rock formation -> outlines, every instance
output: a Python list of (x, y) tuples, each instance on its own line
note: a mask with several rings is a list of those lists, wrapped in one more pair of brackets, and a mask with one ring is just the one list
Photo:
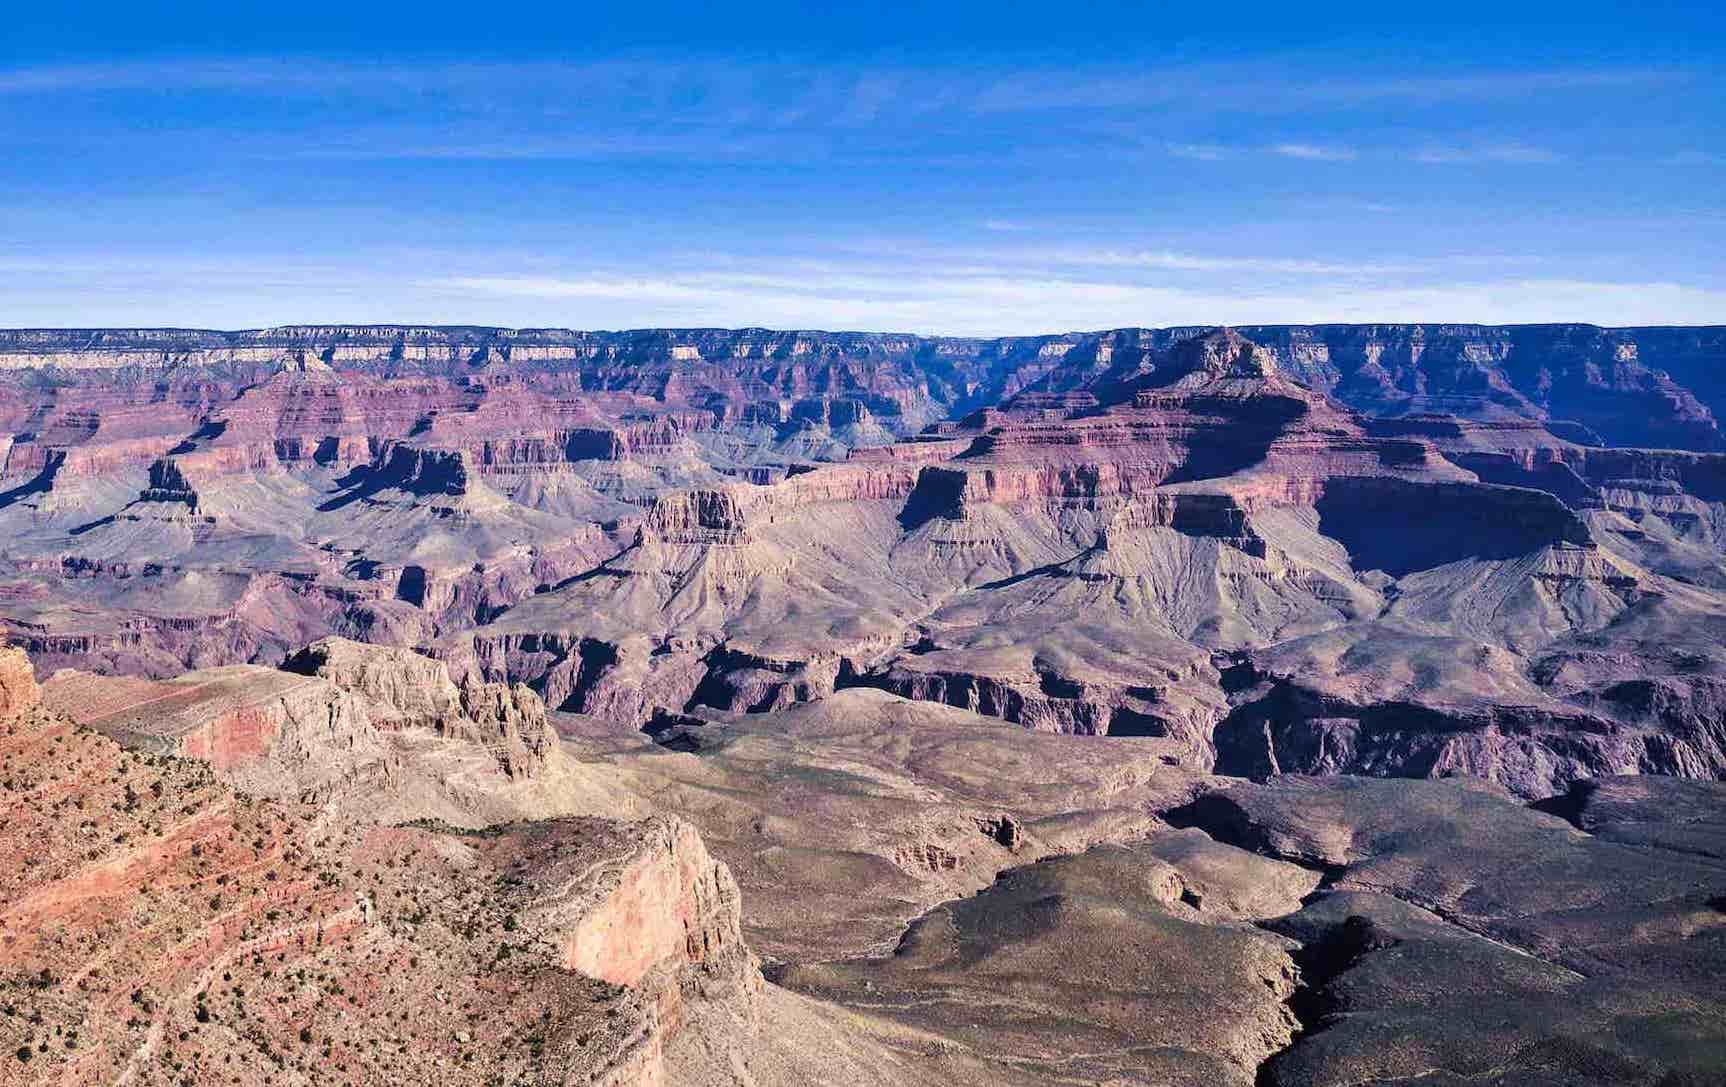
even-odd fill
[(282, 669), (242, 665), (195, 671), (165, 682), (61, 670), (44, 685), (47, 706), (138, 750), (206, 761), (223, 780), (253, 795), (327, 805), (383, 818), (436, 818), (460, 825), (557, 812), (628, 813), (603, 798), (587, 772), (563, 756), (539, 698), (523, 686), (473, 683), (458, 689), (442, 665), (412, 652), (327, 638), (294, 654)]
[[(384, 781), (351, 805), (339, 789), (265, 800), (248, 789), (279, 749), (310, 720), (284, 713), (275, 731), (238, 727), (247, 682), (265, 698), (350, 719), (345, 743), (296, 749), (314, 766), (381, 744), (399, 780), (473, 773), (447, 746), (474, 746), (471, 727), (443, 725), (464, 703), (436, 661), (382, 648), (326, 641), (293, 656), (300, 673), (241, 666), (175, 683), (56, 674), (36, 705), (28, 669), (0, 672), (10, 708), (0, 727), (0, 1082), (551, 1082), (622, 1086), (794, 1085), (1331, 1084), (1439, 1075), (1496, 1083), (1639, 1084), (1710, 1082), (1726, 1049), (1718, 966), (1722, 785), (1662, 778), (1588, 779), (1530, 809), (1481, 781), (1387, 782), (1355, 778), (1210, 779), (1183, 766), (1184, 740), (1026, 732), (965, 709), (933, 706), (865, 687), (754, 714), (704, 710), (660, 719), (657, 743), (593, 718), (569, 718), (565, 756), (591, 765), (614, 809), (639, 804), (667, 813), (637, 822), (567, 816), (459, 829), (434, 819), (395, 822)], [(82, 728), (52, 706), (128, 707)], [(507, 792), (519, 785), (487, 758), (489, 778), (465, 786)]]

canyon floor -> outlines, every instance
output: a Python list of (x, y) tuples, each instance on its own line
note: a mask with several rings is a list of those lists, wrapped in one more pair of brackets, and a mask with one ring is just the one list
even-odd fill
[(616, 334), (370, 326), (233, 333), (117, 330), (0, 332), (0, 618), (12, 646), (0, 658), (0, 1083), (1181, 1084), (1717, 1084), (1726, 1082), (1726, 454), (1714, 416), (1721, 330), (1398, 326), (1145, 330), (999, 341), (723, 330)]

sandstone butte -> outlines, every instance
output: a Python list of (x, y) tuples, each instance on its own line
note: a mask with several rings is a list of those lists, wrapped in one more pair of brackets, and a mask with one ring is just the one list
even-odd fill
[(1717, 1083), (1726, 1067), (1726, 785), (1726, 456), (1721, 329), (1431, 326), (1133, 330), (992, 341), (752, 330), (614, 332), (365, 326), (212, 333), (154, 330), (0, 331), (0, 668), (0, 1082), (1024, 1084)]

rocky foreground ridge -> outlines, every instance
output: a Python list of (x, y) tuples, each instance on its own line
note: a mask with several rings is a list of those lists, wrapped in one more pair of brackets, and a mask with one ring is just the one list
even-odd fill
[(660, 1085), (1323, 1085), (1422, 1083), (1707, 1086), (1726, 1073), (1726, 785), (1647, 776), (1590, 779), (1531, 807), (1486, 782), (1276, 776), (1258, 783), (1202, 776), (1180, 766), (1176, 740), (1020, 732), (974, 713), (864, 689), (721, 722), (681, 725), (688, 753), (579, 719), (528, 762), (500, 764), (497, 736), (536, 737), (532, 696), (515, 698), (514, 725), (488, 732), (436, 662), (384, 648), (326, 641), (291, 656), (288, 671), (238, 665), (162, 683), (60, 671), (40, 686), (15, 648), (0, 657), (0, 1083), (549, 1083), (644, 1087)]
[[(0, 932), (0, 1081), (17, 1083), (548, 1082), (630, 1085), (666, 1082), (666, 1048), (699, 1001), (729, 1002), (746, 1018), (760, 979), (740, 935), (736, 886), (689, 825), (665, 818), (630, 824), (583, 817), (508, 824), (477, 834), (432, 821), (392, 825), (342, 814), (320, 765), (335, 749), (306, 750), (293, 730), (315, 727), (290, 711), (276, 721), (289, 735), (273, 735), (228, 706), (210, 707), (211, 728), (196, 742), (184, 735), (174, 758), (119, 743), (46, 708), (7, 670), (8, 711), (0, 722), (4, 774)], [(305, 759), (325, 802), (270, 798), (251, 764), (292, 750)], [(370, 803), (388, 795), (397, 783), (347, 776), (337, 788)], [(48, 686), (48, 705), (79, 681), (60, 676)], [(284, 705), (328, 694), (282, 696)]]

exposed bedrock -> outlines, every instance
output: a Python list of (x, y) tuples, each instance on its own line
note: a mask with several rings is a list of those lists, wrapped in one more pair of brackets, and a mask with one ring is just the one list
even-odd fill
[(748, 496), (730, 490), (696, 490), (655, 499), (648, 509), (644, 524), (649, 530), (668, 542), (681, 544), (730, 543), (740, 541), (748, 531), (749, 517), (745, 506)]
[(550, 632), (475, 636), (445, 650), (442, 655), (456, 675), (491, 678), (495, 681), (522, 682), (536, 690), (550, 709), (634, 720), (643, 714), (650, 691), (614, 689), (621, 655), (619, 646), (599, 639)]
[(1563, 791), (1573, 780), (1638, 772), (1708, 780), (1726, 777), (1726, 685), (1711, 677), (1662, 677), (1613, 683), (1557, 701), (1496, 702), (1486, 697), (1459, 701), (1442, 696), (1379, 701), (1312, 686), (1296, 675), (1256, 675), (1250, 663), (1226, 671), (1225, 679), (1236, 691), (1233, 709), (1217, 724), (1214, 736), (1218, 773), (1249, 776), (1289, 773), (1422, 777), (1471, 776), (1493, 781), (1529, 800)]
[(434, 817), (463, 825), (550, 811), (611, 810), (561, 752), (540, 699), (525, 687), (470, 681), (457, 688), (442, 664), (412, 652), (329, 639), (299, 652), (281, 670), (243, 665), (196, 671), (166, 682), (65, 671), (56, 673), (44, 687), (50, 707), (135, 749), (206, 761), (223, 779), (246, 793), (287, 801), (313, 802), (371, 818)]
[(1507, 328), (1473, 325), (1244, 326), (1240, 332), (1272, 349), (1286, 373), (1368, 411), (1390, 415), (1432, 410), (1490, 418), (1496, 413), (1571, 420), (1591, 427), (1615, 445), (1721, 449), (1717, 417), (1726, 406), (1719, 383), (1706, 376), (1726, 351), (1726, 337), (1717, 329), (1604, 329), (1577, 324)]
[(850, 661), (835, 654), (814, 656), (806, 660), (778, 659), (719, 645), (701, 660), (705, 670), (700, 682), (688, 698), (685, 708), (700, 706), (735, 712), (766, 712), (830, 695), (852, 670)]
[(739, 890), (727, 867), (710, 856), (695, 828), (678, 819), (657, 818), (630, 828), (635, 848), (625, 860), (608, 868), (596, 881), (587, 869), (559, 866), (554, 852), (550, 866), (540, 866), (533, 839), (539, 831), (531, 825), (523, 830), (522, 860), (533, 860), (533, 880), (545, 887), (566, 887), (578, 899), (547, 904), (539, 918), (565, 934), (561, 941), (566, 965), (588, 976), (631, 987), (667, 960), (727, 973), (741, 986), (759, 985), (753, 958), (742, 940)]
[(1263, 545), (1248, 528), (1248, 510), (1239, 496), (1221, 491), (1160, 491), (1152, 484), (1136, 488), (1122, 476), (1120, 466), (1104, 463), (1035, 468), (1010, 466), (995, 468), (924, 467), (917, 475), (915, 487), (907, 495), (898, 517), (901, 525), (912, 532), (934, 519), (964, 523), (982, 505), (1019, 506), (1054, 511), (1085, 507), (1097, 510), (1108, 524), (1123, 529), (1163, 526), (1193, 536), (1211, 536), (1238, 541), (1243, 548), (1263, 555)]
[(198, 494), (191, 479), (187, 475), (183, 465), (174, 458), (168, 457), (152, 462), (149, 469), (149, 480), (147, 486), (140, 494), (140, 500), (147, 502), (179, 502), (195, 512), (198, 505)]
[(543, 767), (556, 738), (548, 723), (545, 706), (539, 696), (522, 684), (483, 683), (471, 678), (458, 689), (444, 664), (409, 650), (361, 644), (343, 639), (324, 639), (289, 657), (282, 669), (328, 680), (339, 688), (364, 696), (374, 709), (374, 724), (381, 728), (420, 728), (488, 747), (509, 776), (531, 776)]
[(1181, 675), (1147, 669), (1142, 684), (1098, 678), (1076, 679), (1063, 674), (1047, 661), (1036, 661), (1026, 670), (1011, 666), (987, 672), (988, 662), (966, 662), (964, 654), (946, 654), (936, 651), (896, 661), (881, 670), (857, 673), (847, 664), (839, 676), (839, 686), (871, 686), (914, 701), (933, 702), (1008, 721), (1036, 731), (1070, 734), (1175, 738), (1192, 745), (1202, 762), (1220, 699), (1208, 704), (1191, 694), (1208, 686), (1201, 674)]
[(1603, 448), (1613, 433), (1562, 416), (1581, 397), (1605, 414), (1665, 402), (1669, 434), (1715, 433), (1706, 404), (1684, 396), (1637, 352), (1658, 340), (1672, 359), (1715, 357), (1714, 332), (1436, 326), (1227, 329), (1143, 329), (994, 341), (713, 330), (629, 333), (331, 326), (235, 333), (22, 333), (0, 336), (0, 353), (43, 362), (0, 375), (0, 420), (20, 469), (0, 492), (0, 617), (42, 665), (161, 675), (240, 662), (266, 666), (325, 636), (416, 648), (444, 663), (458, 703), (470, 684), (495, 684), (461, 713), (505, 730), (525, 684), (548, 706), (628, 729), (661, 719), (771, 713), (865, 686), (1042, 730), (1161, 740), (1194, 768), (1488, 775), (1531, 797), (1579, 777), (1628, 768), (1705, 777), (1722, 773), (1718, 695), (1726, 509), (1721, 452)]
[[(95, 562), (70, 558), (52, 564), (70, 594), (88, 593), (96, 607), (105, 609), (105, 620), (61, 625), (16, 619), (6, 623), (12, 640), (27, 650), (44, 675), (66, 666), (112, 673), (170, 677), (187, 670), (239, 662), (277, 662), (298, 646), (330, 633), (378, 642), (415, 643), (427, 640), (436, 626), (423, 614), (391, 605), (393, 594), (381, 586), (331, 584), (290, 573), (206, 570), (144, 562)], [(195, 606), (163, 614), (152, 602), (182, 592)]]
[(471, 458), (459, 451), (420, 448), (402, 443), (392, 443), (382, 451), (366, 483), (367, 488), (394, 488), (416, 496), (458, 496), (468, 493), (473, 469)]
[(24, 651), (14, 646), (0, 644), (0, 718), (14, 716), (31, 709), (38, 704), (40, 693), (29, 658)]
[[(1043, 386), (1057, 391), (1146, 371), (1193, 366), (1179, 347), (1209, 331), (1201, 328), (1142, 329), (992, 340), (749, 330), (656, 330), (634, 333), (383, 326), (297, 326), (235, 333), (146, 330), (12, 330), (0, 342), (0, 371), (54, 367), (62, 377), (96, 390), (120, 375), (154, 378), (189, 372), (244, 388), (283, 370), (304, 381), (321, 367), (401, 380), (415, 374), (463, 380), (499, 372), (528, 378), (570, 375), (572, 390), (709, 404), (725, 418), (821, 415), (867, 410), (907, 421), (906, 432), (938, 414), (958, 413)], [(1726, 403), (1715, 377), (1726, 347), (1718, 328), (1603, 329), (1592, 326), (1334, 325), (1248, 327), (1240, 330), (1280, 372), (1367, 410), (1393, 415), (1431, 409), (1488, 417), (1512, 413), (1586, 422), (1616, 444), (1721, 449), (1716, 418)], [(177, 399), (195, 409), (209, 394), (188, 381)]]
[(445, 651), (453, 667), (473, 675), (504, 677), (533, 686), (553, 709), (586, 714), (628, 727), (645, 726), (657, 713), (699, 707), (735, 712), (764, 712), (830, 695), (851, 671), (846, 658), (834, 653), (795, 658), (778, 658), (721, 644), (705, 651), (700, 644), (649, 643), (644, 637), (617, 642), (571, 634), (479, 635)]
[(1356, 703), (1304, 689), (1292, 680), (1275, 681), (1265, 693), (1235, 708), (1215, 728), (1218, 773), (1254, 777), (1281, 773), (1354, 774), (1399, 777), (1439, 777), (1460, 773), (1494, 780), (1530, 799), (1549, 795), (1572, 779), (1645, 768), (1654, 773), (1645, 739), (1607, 718), (1540, 707), (1508, 705), (1445, 706), (1410, 702)]

